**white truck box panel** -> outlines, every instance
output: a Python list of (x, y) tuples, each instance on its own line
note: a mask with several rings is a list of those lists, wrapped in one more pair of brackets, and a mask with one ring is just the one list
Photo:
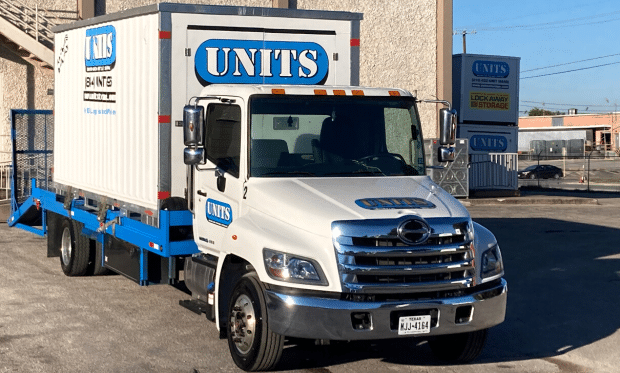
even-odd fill
[[(158, 111), (158, 14), (150, 14), (66, 31), (56, 34), (55, 122), (54, 145), (55, 152), (54, 169), (54, 181), (69, 186), (152, 209), (157, 209), (158, 172), (159, 168)], [(92, 56), (115, 54), (109, 60), (113, 65), (93, 66), (105, 71), (87, 72), (86, 41), (99, 38), (91, 47), (98, 50), (92, 52)], [(115, 42), (109, 41), (110, 27), (113, 27)], [(97, 35), (86, 36), (87, 30), (97, 30), (91, 32)]]

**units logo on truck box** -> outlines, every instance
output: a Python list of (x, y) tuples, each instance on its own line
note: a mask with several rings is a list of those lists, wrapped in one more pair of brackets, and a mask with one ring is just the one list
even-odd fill
[[(87, 74), (85, 77), (83, 97), (83, 101), (106, 103), (116, 103), (116, 92), (114, 89), (114, 75), (112, 71), (116, 63), (116, 31), (115, 27), (110, 25), (86, 29), (84, 47), (84, 61)], [(90, 107), (85, 107), (83, 111), (87, 114), (98, 115), (115, 115), (116, 111), (109, 108), (105, 109)]]
[(218, 83), (271, 84), (282, 84), (309, 85), (322, 84), (327, 78), (329, 67), (329, 63), (326, 51), (319, 44), (311, 42), (297, 42), (250, 40), (235, 40), (211, 39), (203, 42), (199, 47), (195, 55), (194, 64), (196, 74), (202, 85)]
[(213, 199), (208, 199), (206, 203), (206, 216), (208, 221), (216, 223), (222, 225), (227, 226), (231, 223), (233, 218), (232, 213), (232, 209), (230, 205)]
[(88, 72), (94, 72), (109, 71), (113, 69), (116, 61), (116, 31), (113, 25), (109, 25), (86, 30), (85, 43), (85, 54), (84, 54), (86, 70)]

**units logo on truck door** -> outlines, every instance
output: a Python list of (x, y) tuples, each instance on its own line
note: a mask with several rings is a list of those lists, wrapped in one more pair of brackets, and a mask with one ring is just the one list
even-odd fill
[(282, 84), (309, 85), (322, 84), (327, 78), (329, 67), (329, 63), (326, 51), (319, 44), (311, 42), (288, 42), (280, 41), (211, 39), (203, 42), (198, 48), (195, 55), (194, 62), (196, 75), (203, 85), (218, 83), (271, 84)]
[(109, 25), (86, 30), (85, 43), (85, 54), (84, 54), (86, 70), (88, 72), (101, 72), (113, 70), (116, 60), (116, 31), (113, 25)]
[(232, 213), (232, 209), (230, 205), (213, 199), (208, 199), (206, 203), (206, 216), (209, 222), (215, 223), (221, 225), (227, 226), (231, 223), (233, 218)]

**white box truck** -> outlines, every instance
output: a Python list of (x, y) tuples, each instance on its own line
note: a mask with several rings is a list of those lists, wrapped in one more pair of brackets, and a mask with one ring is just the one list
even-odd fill
[[(59, 26), (56, 30), (55, 105), (53, 180), (34, 180), (31, 194), (24, 203), (15, 203), (9, 224), (48, 236), (48, 256), (59, 256), (63, 272), (70, 277), (114, 271), (145, 285), (154, 283), (185, 284), (190, 295), (179, 303), (215, 322), (223, 339), (227, 337), (233, 361), (246, 371), (273, 369), (281, 356), (285, 338), (324, 340), (370, 340), (394, 338), (426, 338), (437, 357), (459, 362), (472, 360), (483, 350), (487, 329), (504, 321), (507, 289), (500, 249), (492, 233), (474, 222), (462, 204), (427, 178), (417, 99), (405, 90), (358, 87), (360, 14), (352, 13), (162, 3)], [(455, 133), (455, 111), (440, 109), (441, 147), (436, 155), (443, 161), (451, 159)]]

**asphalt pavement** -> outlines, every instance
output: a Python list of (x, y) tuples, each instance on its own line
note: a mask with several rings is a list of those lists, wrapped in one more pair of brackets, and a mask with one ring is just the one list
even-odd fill
[[(506, 321), (490, 330), (486, 348), (474, 363), (465, 365), (443, 365), (431, 356), (427, 343), (420, 339), (367, 342), (336, 343), (326, 346), (287, 344), (278, 370), (282, 372), (330, 373), (399, 372), (461, 372), (466, 373), (517, 372), (566, 373), (589, 372), (620, 372), (620, 323), (617, 310), (620, 291), (620, 193), (575, 193), (540, 191), (527, 191), (518, 197), (462, 199), (476, 221), (490, 229), (496, 236), (502, 250), (509, 290)], [(0, 373), (15, 372), (178, 372), (193, 373), (216, 372), (239, 372), (230, 357), (226, 340), (220, 340), (214, 324), (178, 305), (178, 301), (188, 296), (167, 285), (141, 287), (120, 275), (70, 278), (62, 274), (58, 258), (46, 258), (46, 239), (0, 223)]]

